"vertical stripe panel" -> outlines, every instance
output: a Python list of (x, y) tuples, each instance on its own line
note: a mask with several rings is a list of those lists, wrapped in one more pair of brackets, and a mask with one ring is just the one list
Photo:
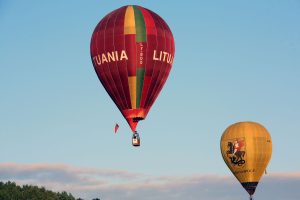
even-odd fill
[(100, 52), (103, 52), (104, 44), (104, 31), (101, 31), (105, 26), (107, 22), (108, 18), (108, 15), (107, 17), (103, 19), (100, 21), (95, 29), (93, 36), (93, 38), (95, 41), (96, 42), (92, 42), (91, 51), (92, 49), (92, 55), (95, 55), (93, 59), (94, 67), (94, 68), (99, 79), (102, 84), (110, 97), (114, 100), (115, 99), (115, 95), (113, 92), (112, 88), (109, 86), (108, 81), (106, 77), (104, 72), (103, 67), (101, 64), (101, 54), (99, 57)]
[(141, 99), (142, 91), (143, 86), (145, 69), (144, 68), (144, 61), (146, 45), (147, 38), (146, 37), (146, 28), (144, 18), (141, 11), (140, 10), (137, 6), (133, 6), (134, 10), (135, 19), (136, 31), (136, 40), (137, 58), (136, 62), (137, 66), (137, 81), (136, 86), (137, 84), (137, 88), (136, 95), (137, 93), (136, 100), (136, 107), (139, 108)]
[(126, 10), (125, 16), (124, 29), (124, 33), (125, 35), (130, 34), (136, 34), (135, 23), (134, 10), (132, 6), (128, 6)]
[(136, 33), (136, 40), (137, 44), (139, 42), (146, 42), (146, 30), (144, 18), (141, 11), (137, 8), (139, 7), (133, 6), (134, 10), (135, 21)]
[(136, 76), (129, 76), (128, 79), (130, 93), (131, 101), (132, 109), (135, 109), (136, 107), (136, 78), (137, 80)]
[[(126, 63), (127, 63), (127, 72), (129, 88), (131, 103), (131, 108), (136, 108), (136, 82), (132, 82), (133, 79), (136, 80), (136, 50), (135, 35), (131, 34), (127, 35), (125, 35), (125, 49), (127, 53), (128, 59)], [(133, 102), (133, 98), (135, 99)]]
[(134, 109), (136, 108), (136, 78), (136, 37), (136, 30), (135, 17), (134, 10), (133, 6), (128, 6), (126, 10), (125, 17), (124, 25), (125, 43), (125, 47), (129, 60), (127, 61), (128, 79), (129, 90), (130, 94), (131, 104), (131, 108)]
[(174, 45), (173, 40), (170, 38), (173, 38), (171, 33), (165, 22), (158, 16), (156, 14), (156, 21), (158, 21), (163, 28), (164, 31), (165, 47), (164, 51), (168, 53), (166, 57), (163, 58), (162, 69), (160, 72), (158, 79), (159, 80), (156, 84), (153, 95), (150, 98), (150, 103), (148, 104), (152, 105), (158, 96), (164, 85), (169, 75), (169, 73), (171, 69), (172, 63), (171, 64), (174, 54), (173, 47)]
[(143, 84), (144, 80), (144, 76), (145, 72), (144, 68), (137, 68), (137, 86), (136, 90), (137, 88), (136, 96), (137, 94), (136, 105), (138, 109), (140, 106), (141, 97), (142, 93)]
[(121, 109), (125, 109), (128, 107), (127, 104), (124, 92), (123, 91), (123, 87), (122, 82), (119, 75), (119, 71), (117, 66), (121, 50), (120, 52), (115, 51), (115, 45), (114, 40), (115, 30), (116, 24), (115, 24), (119, 17), (121, 13), (121, 7), (111, 18), (108, 22), (106, 27), (105, 36), (106, 39), (105, 44), (105, 49), (107, 57), (108, 63), (107, 62), (108, 67), (107, 68), (116, 87), (117, 93), (120, 98), (119, 97), (119, 101), (115, 102), (119, 105)]
[[(125, 13), (127, 9), (127, 5), (125, 8), (125, 6), (121, 8), (120, 7), (117, 20), (115, 21), (114, 32), (114, 47), (115, 51), (119, 53), (123, 50), (125, 50), (124, 22), (125, 20)], [(118, 75), (120, 79), (122, 87), (122, 91), (124, 94), (124, 99), (123, 99), (126, 104), (126, 109), (130, 109), (131, 107), (131, 102), (128, 82), (127, 61), (126, 59), (123, 59), (116, 62), (116, 66), (118, 71)], [(121, 55), (118, 55), (118, 59), (120, 59), (119, 56)]]
[(159, 84), (160, 80), (161, 72), (165, 70), (165, 62), (163, 62), (164, 58), (163, 50), (164, 52), (166, 48), (166, 43), (165, 32), (164, 28), (160, 22), (159, 19), (160, 17), (156, 15), (156, 14), (152, 12), (151, 14), (154, 20), (157, 32), (156, 39), (157, 37), (157, 46), (156, 50), (157, 54), (157, 58), (159, 58), (159, 60), (160, 61), (156, 62), (156, 66), (154, 67), (152, 75), (151, 80), (149, 91), (146, 102), (146, 107), (151, 107), (154, 101), (154, 96), (157, 92), (157, 85)]
[(145, 54), (144, 61), (145, 59), (144, 66), (145, 70), (144, 74), (144, 78), (142, 91), (141, 98), (140, 107), (145, 107), (145, 104), (147, 97), (151, 81), (152, 71), (153, 73), (153, 68), (155, 65), (156, 61), (153, 60), (153, 54), (154, 48), (155, 50), (157, 46), (157, 42), (156, 35), (157, 33), (154, 21), (151, 15), (148, 10), (138, 6), (138, 7), (142, 14), (144, 19), (146, 30), (146, 37), (147, 41), (145, 50)]
[(146, 35), (156, 35), (156, 29), (154, 21), (150, 13), (149, 14), (149, 10), (146, 9), (138, 6), (138, 7), (141, 11), (144, 18), (146, 29)]
[(118, 78), (116, 74), (116, 68), (113, 61), (111, 59), (107, 54), (113, 52), (114, 48), (113, 41), (113, 36), (114, 22), (115, 18), (118, 14), (118, 12), (114, 12), (108, 20), (104, 30), (104, 51), (102, 55), (102, 58), (106, 57), (106, 61), (102, 63), (107, 79), (108, 78), (110, 86), (111, 86), (114, 92), (116, 97), (114, 101), (120, 110), (124, 109), (127, 106), (125, 106), (123, 101), (122, 94), (120, 91), (121, 86), (118, 82)]
[[(102, 63), (99, 65), (98, 63), (95, 67), (95, 70), (99, 78), (105, 89), (111, 98), (115, 103), (118, 98), (117, 92), (115, 89), (114, 85), (111, 80), (109, 75), (107, 73), (105, 65), (106, 63), (101, 62), (101, 60), (102, 55), (105, 51), (105, 30), (108, 22), (111, 17), (115, 12), (115, 11), (107, 15), (98, 25), (96, 30), (95, 31), (96, 36), (95, 37), (96, 43), (95, 47), (96, 51), (97, 60)], [(117, 107), (121, 110), (120, 104), (119, 106), (116, 102)]]

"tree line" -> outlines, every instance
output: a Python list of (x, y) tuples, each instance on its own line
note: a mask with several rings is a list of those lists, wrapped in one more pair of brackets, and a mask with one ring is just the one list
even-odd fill
[[(41, 187), (29, 185), (26, 185), (20, 186), (13, 182), (8, 181), (7, 183), (0, 182), (0, 200), (85, 200), (81, 198), (76, 198), (70, 193), (65, 192), (67, 191), (59, 192), (55, 192), (45, 189), (45, 187)], [(91, 200), (100, 200), (99, 198), (95, 198)]]

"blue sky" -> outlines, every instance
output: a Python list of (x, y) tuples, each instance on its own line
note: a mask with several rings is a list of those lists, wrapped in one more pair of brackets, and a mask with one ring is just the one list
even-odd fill
[[(299, 93), (300, 83), (300, 4), (298, 0), (278, 1), (196, 1), (188, 0), (183, 2), (141, 1), (43, 1), (2, 1), (0, 3), (0, 129), (0, 163), (10, 163), (34, 165), (38, 163), (61, 164), (77, 167), (88, 167), (100, 169), (122, 170), (156, 176), (187, 176), (212, 174), (220, 176), (231, 175), (220, 154), (219, 141), (222, 133), (227, 126), (238, 121), (258, 121), (270, 131), (273, 141), (273, 156), (268, 168), (269, 173), (299, 173), (300, 161), (295, 154), (299, 151), (298, 147), (300, 119)], [(98, 21), (109, 12), (126, 4), (138, 4), (156, 12), (168, 23), (175, 37), (176, 51), (172, 71), (166, 84), (151, 110), (146, 120), (139, 123), (138, 129), (141, 135), (142, 145), (139, 149), (131, 148), (131, 132), (126, 122), (99, 82), (92, 66), (89, 49), (91, 34)], [(116, 121), (120, 126), (118, 135), (112, 134)]]

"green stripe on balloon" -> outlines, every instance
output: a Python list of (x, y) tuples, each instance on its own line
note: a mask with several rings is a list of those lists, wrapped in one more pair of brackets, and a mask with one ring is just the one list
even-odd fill
[(136, 107), (138, 108), (140, 107), (140, 103), (142, 94), (143, 85), (145, 70), (144, 68), (137, 68), (137, 92)]
[[(133, 6), (134, 10), (135, 21), (136, 35), (136, 43), (146, 42), (147, 38), (146, 31), (146, 27), (144, 19), (144, 17), (141, 11), (137, 6)], [(142, 93), (143, 85), (145, 70), (143, 66), (138, 66), (137, 69), (136, 76), (137, 74), (136, 85), (136, 107), (139, 108), (140, 106), (141, 97)], [(139, 56), (140, 55), (136, 56), (139, 57)]]
[(136, 42), (146, 42), (146, 28), (144, 18), (141, 11), (137, 8), (139, 7), (133, 6), (134, 10), (135, 21), (136, 31)]

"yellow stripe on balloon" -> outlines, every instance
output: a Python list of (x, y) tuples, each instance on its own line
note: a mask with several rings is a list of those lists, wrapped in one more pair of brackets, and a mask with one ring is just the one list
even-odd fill
[(134, 9), (132, 6), (128, 6), (126, 10), (124, 24), (124, 32), (125, 36), (127, 34), (136, 34), (135, 22)]
[(129, 78), (128, 76), (129, 89), (130, 93), (131, 103), (132, 109), (135, 109), (136, 107), (136, 94), (137, 96), (136, 91), (136, 80), (137, 80), (136, 76), (130, 76)]

